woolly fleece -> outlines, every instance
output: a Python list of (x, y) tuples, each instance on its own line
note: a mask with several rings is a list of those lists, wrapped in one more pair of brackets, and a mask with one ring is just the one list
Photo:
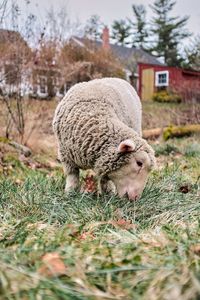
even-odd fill
[(59, 156), (67, 174), (78, 172), (79, 168), (84, 169), (92, 169), (100, 176), (104, 176), (126, 164), (134, 153), (118, 153), (117, 148), (121, 141), (128, 139), (132, 139), (136, 146), (135, 152), (143, 150), (148, 153), (153, 166), (154, 163), (154, 151), (141, 136), (141, 105), (140, 100), (135, 90), (129, 83), (124, 80), (116, 78), (103, 78), (77, 84), (70, 89), (61, 101), (56, 109), (53, 124), (53, 129), (58, 140), (59, 152)]

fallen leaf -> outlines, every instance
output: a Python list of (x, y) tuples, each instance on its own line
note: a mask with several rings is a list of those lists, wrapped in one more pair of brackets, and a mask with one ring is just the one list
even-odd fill
[(89, 238), (90, 238), (94, 239), (95, 237), (92, 232), (88, 231), (87, 232), (83, 232), (80, 236), (79, 239), (81, 240), (85, 240)]
[(34, 223), (31, 223), (27, 225), (27, 228), (30, 229), (36, 229), (41, 230), (45, 229), (50, 225), (47, 223), (38, 222)]
[(133, 229), (137, 228), (137, 225), (132, 223), (131, 222), (130, 220), (126, 220), (122, 218), (115, 221), (115, 220), (102, 221), (89, 224), (89, 226), (87, 226), (88, 230), (91, 232), (96, 227), (98, 227), (104, 225), (111, 225), (118, 228), (129, 230), (129, 229)]
[(48, 253), (43, 256), (42, 259), (43, 265), (38, 269), (38, 273), (42, 275), (50, 277), (55, 276), (60, 276), (66, 274), (66, 267), (63, 261), (59, 255), (58, 253), (54, 252), (50, 253)]
[(24, 182), (20, 179), (16, 179), (15, 182), (17, 185), (22, 185), (23, 183)]
[(121, 228), (124, 229), (134, 229), (138, 226), (135, 224), (131, 223), (131, 222), (130, 220), (126, 220), (122, 218), (116, 221), (112, 221), (112, 224), (115, 225), (115, 224)]
[(73, 237), (77, 237), (79, 235), (80, 231), (80, 230), (79, 226), (78, 226), (74, 224), (70, 224), (72, 223), (66, 225), (68, 233), (69, 236)]
[(189, 185), (183, 185), (179, 187), (179, 190), (180, 192), (185, 194), (189, 192), (191, 188), (190, 187)]
[(191, 251), (195, 253), (196, 255), (200, 256), (200, 244), (195, 244), (197, 245), (193, 245), (191, 248)]
[(95, 179), (93, 175), (88, 175), (87, 177), (86, 175), (85, 181), (83, 187), (83, 191), (87, 193), (92, 193), (96, 191), (97, 190), (96, 185)]

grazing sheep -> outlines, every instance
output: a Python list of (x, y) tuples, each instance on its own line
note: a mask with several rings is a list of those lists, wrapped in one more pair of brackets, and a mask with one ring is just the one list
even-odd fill
[(132, 86), (127, 82), (121, 79), (115, 78), (103, 78), (77, 84), (70, 89), (59, 104), (55, 112), (53, 123), (53, 128), (58, 141), (60, 159), (67, 177), (65, 191), (78, 188), (79, 184), (79, 169), (93, 169), (99, 177), (100, 181), (101, 191), (106, 189), (110, 180), (114, 183), (117, 193), (121, 197), (126, 195), (132, 200), (138, 199), (142, 192), (146, 182), (148, 174), (155, 163), (154, 151), (141, 136), (141, 105), (139, 97)]

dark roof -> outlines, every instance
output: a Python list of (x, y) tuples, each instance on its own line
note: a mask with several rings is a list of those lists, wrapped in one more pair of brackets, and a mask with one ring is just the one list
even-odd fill
[(189, 69), (191, 70), (187, 69), (182, 69), (182, 73), (186, 75), (188, 75), (200, 77), (200, 71)]
[[(126, 67), (132, 70), (134, 66), (138, 63), (143, 63), (159, 65), (163, 65), (157, 58), (148, 53), (142, 49), (136, 48), (131, 48), (114, 44), (110, 44), (111, 49), (112, 51), (120, 60)], [(72, 40), (78, 44), (80, 46), (85, 46), (89, 42), (94, 46), (99, 47), (97, 48), (102, 47), (102, 42), (100, 41), (92, 41), (85, 38), (76, 37), (72, 37)]]
[(122, 46), (116, 45), (111, 45), (111, 48), (115, 54), (121, 58), (121, 59), (128, 60), (133, 56), (136, 58), (138, 63), (141, 62), (145, 63), (162, 65), (161, 61), (160, 63), (157, 58), (151, 55), (142, 49), (134, 48), (130, 48)]

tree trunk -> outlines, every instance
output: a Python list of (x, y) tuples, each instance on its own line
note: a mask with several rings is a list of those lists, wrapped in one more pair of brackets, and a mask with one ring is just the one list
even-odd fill
[(196, 133), (200, 133), (200, 125), (198, 124), (189, 124), (191, 125), (179, 126), (171, 126), (163, 128), (156, 128), (148, 130), (144, 130), (143, 133), (143, 138), (148, 139), (156, 139), (160, 137), (162, 135), (164, 139), (164, 140), (168, 140), (169, 138), (180, 137), (189, 136)]

